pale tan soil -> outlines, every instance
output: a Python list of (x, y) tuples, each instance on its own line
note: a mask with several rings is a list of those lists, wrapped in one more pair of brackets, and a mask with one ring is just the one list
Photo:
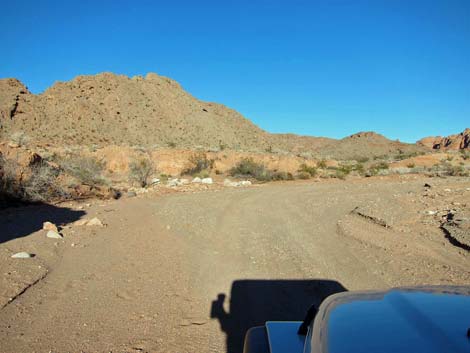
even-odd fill
[[(224, 189), (216, 186), (200, 192), (162, 195), (153, 193), (115, 201), (95, 201), (89, 206), (76, 204), (3, 210), (0, 214), (0, 266), (2, 273), (0, 297), (4, 306), (0, 311), (0, 341), (3, 352), (240, 352), (244, 332), (249, 327), (271, 319), (300, 320), (311, 302), (318, 303), (328, 294), (343, 290), (373, 289), (416, 284), (451, 284), (470, 285), (470, 254), (450, 244), (439, 228), (439, 214), (427, 215), (428, 210), (444, 211), (453, 208), (470, 211), (470, 179), (448, 178), (392, 177), (338, 181), (275, 183), (240, 189)], [(47, 239), (40, 226), (47, 219), (63, 224), (64, 240)], [(107, 227), (73, 226), (74, 220), (98, 216)], [(33, 259), (11, 259), (9, 255), (18, 251), (27, 251), (37, 254)], [(424, 188), (424, 183), (432, 184), (431, 189)], [(36, 280), (22, 295), (18, 294)]]

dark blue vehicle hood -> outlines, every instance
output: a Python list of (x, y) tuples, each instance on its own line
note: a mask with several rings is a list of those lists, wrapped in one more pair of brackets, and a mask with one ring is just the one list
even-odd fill
[(470, 287), (440, 287), (401, 288), (382, 292), (362, 292), (342, 293), (331, 296), (323, 302), (311, 328), (304, 350), (305, 353), (395, 353), (399, 352), (430, 353), (470, 353), (470, 340), (468, 336), (470, 327)]

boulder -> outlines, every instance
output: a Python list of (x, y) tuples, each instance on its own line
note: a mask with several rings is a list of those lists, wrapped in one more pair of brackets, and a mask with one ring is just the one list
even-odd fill
[(48, 230), (48, 232), (46, 234), (47, 237), (53, 239), (61, 239), (63, 238), (61, 234), (56, 231), (52, 230)]
[(58, 233), (58, 229), (56, 225), (54, 223), (47, 221), (43, 223), (43, 228), (44, 230), (53, 231)]
[(34, 257), (34, 255), (26, 252), (19, 252), (14, 254), (10, 257), (13, 258), (30, 258)]
[(173, 187), (180, 186), (181, 184), (180, 180), (176, 178), (174, 179), (172, 179), (168, 180), (167, 185), (168, 186)]
[(101, 220), (96, 217), (93, 218), (86, 223), (87, 226), (104, 226), (104, 225), (101, 221)]
[(195, 177), (192, 181), (192, 183), (201, 183), (202, 181), (202, 179), (198, 177)]
[(202, 184), (213, 184), (213, 179), (209, 177), (210, 178), (203, 178), (201, 181)]

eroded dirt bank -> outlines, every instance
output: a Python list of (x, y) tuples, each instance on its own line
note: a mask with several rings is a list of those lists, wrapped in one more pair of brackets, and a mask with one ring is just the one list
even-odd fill
[[(229, 189), (161, 196), (149, 195), (114, 201), (98, 201), (88, 206), (71, 205), (64, 211), (65, 205), (58, 208), (28, 208), (2, 212), (0, 226), (2, 237), (0, 260), (2, 270), (1, 297), (5, 306), (0, 311), (0, 343), (4, 352), (240, 352), (244, 331), (249, 327), (272, 319), (300, 320), (311, 302), (318, 303), (327, 295), (339, 291), (421, 284), (470, 284), (470, 256), (468, 251), (449, 242), (440, 226), (447, 212), (465, 212), (469, 211), (470, 183), (468, 179), (409, 178), (394, 180), (366, 179), (348, 182), (335, 181), (318, 183), (306, 182), (263, 185), (242, 189)], [(63, 240), (48, 239), (40, 228), (41, 222), (53, 219), (58, 211), (55, 222), (63, 224)], [(72, 222), (97, 216), (105, 227), (78, 226)], [(37, 255), (30, 259), (11, 259), (9, 255), (18, 251), (29, 251)], [(15, 298), (16, 291), (39, 279), (37, 283)], [(25, 226), (32, 219), (33, 225)]]

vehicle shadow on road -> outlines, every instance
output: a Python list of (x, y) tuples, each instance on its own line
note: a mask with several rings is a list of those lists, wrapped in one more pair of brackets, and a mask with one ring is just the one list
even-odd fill
[(80, 219), (86, 212), (63, 207), (58, 207), (53, 205), (43, 204), (42, 204), (11, 208), (0, 210), (0, 244), (14, 239), (26, 236), (41, 229), (44, 221), (49, 221), (60, 227)]
[(211, 303), (211, 317), (219, 320), (221, 329), (226, 335), (226, 343), (227, 353), (241, 353), (243, 349), (244, 337), (247, 330), (252, 327), (264, 325), (266, 321), (302, 321), (311, 305), (313, 304), (317, 306), (327, 297), (332, 294), (347, 291), (340, 283), (330, 280), (238, 280), (233, 282), (230, 295), (230, 307), (228, 312), (224, 309), (223, 305), (226, 298), (226, 294), (219, 294), (216, 300)]

